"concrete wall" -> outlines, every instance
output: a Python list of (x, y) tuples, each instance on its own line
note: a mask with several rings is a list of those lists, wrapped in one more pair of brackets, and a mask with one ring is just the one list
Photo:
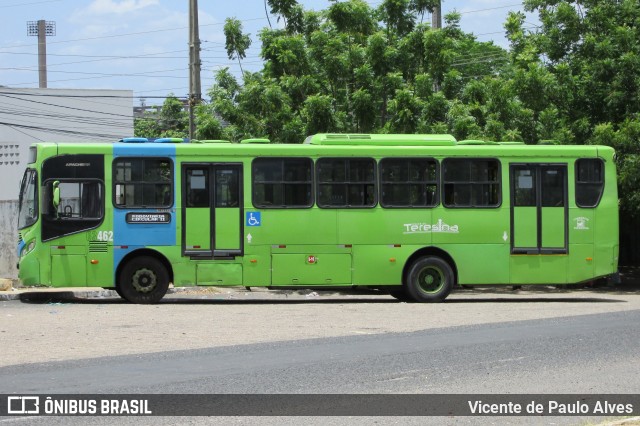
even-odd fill
[(0, 278), (8, 278), (17, 279), (17, 270), (16, 265), (18, 260), (17, 255), (17, 249), (18, 233), (17, 229), (18, 205), (18, 201), (0, 201)]
[(133, 106), (132, 91), (128, 90), (43, 89), (23, 89), (0, 87), (0, 200), (17, 200), (20, 181), (28, 158), (29, 146), (36, 142), (114, 142), (124, 137), (133, 136)]

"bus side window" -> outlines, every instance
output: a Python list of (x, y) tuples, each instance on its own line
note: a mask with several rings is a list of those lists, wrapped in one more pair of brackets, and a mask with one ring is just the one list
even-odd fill
[(252, 164), (252, 204), (258, 208), (307, 208), (313, 205), (312, 189), (313, 175), (313, 161), (309, 158), (255, 158)]
[(594, 208), (598, 205), (604, 189), (604, 176), (603, 172), (604, 168), (602, 160), (598, 159), (577, 159), (575, 167), (575, 202), (578, 207), (587, 208)]
[(103, 194), (101, 182), (95, 181), (59, 181), (57, 186), (60, 194), (60, 201), (57, 210), (52, 210), (50, 215), (52, 218), (65, 219), (98, 219), (102, 217), (103, 211)]
[(317, 205), (322, 208), (369, 208), (374, 207), (377, 201), (376, 184), (376, 164), (374, 159), (368, 158), (320, 158), (316, 163), (318, 182), (317, 188), (318, 194)]
[(443, 173), (444, 206), (451, 208), (488, 208), (500, 206), (501, 198), (500, 162), (496, 159), (468, 159), (446, 158), (442, 164)]
[(380, 161), (381, 199), (381, 205), (386, 208), (395, 207), (434, 207), (437, 203), (437, 163), (435, 159), (425, 158), (385, 158)]

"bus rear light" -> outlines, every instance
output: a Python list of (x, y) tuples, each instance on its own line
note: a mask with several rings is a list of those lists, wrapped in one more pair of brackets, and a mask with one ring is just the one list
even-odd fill
[(99, 263), (99, 261), (95, 259), (93, 259), (89, 262), (94, 265), (95, 265)]

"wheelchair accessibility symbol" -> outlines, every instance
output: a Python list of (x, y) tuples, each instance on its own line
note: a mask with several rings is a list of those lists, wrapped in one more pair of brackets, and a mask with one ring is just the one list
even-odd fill
[(246, 226), (261, 226), (261, 213), (259, 212), (246, 212)]

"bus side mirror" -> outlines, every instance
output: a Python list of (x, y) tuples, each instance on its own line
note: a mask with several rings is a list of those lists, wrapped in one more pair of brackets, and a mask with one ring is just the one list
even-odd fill
[(53, 191), (52, 203), (53, 205), (56, 216), (57, 218), (58, 212), (58, 208), (60, 204), (60, 191), (59, 186), (60, 182), (58, 181), (54, 181), (52, 185)]

